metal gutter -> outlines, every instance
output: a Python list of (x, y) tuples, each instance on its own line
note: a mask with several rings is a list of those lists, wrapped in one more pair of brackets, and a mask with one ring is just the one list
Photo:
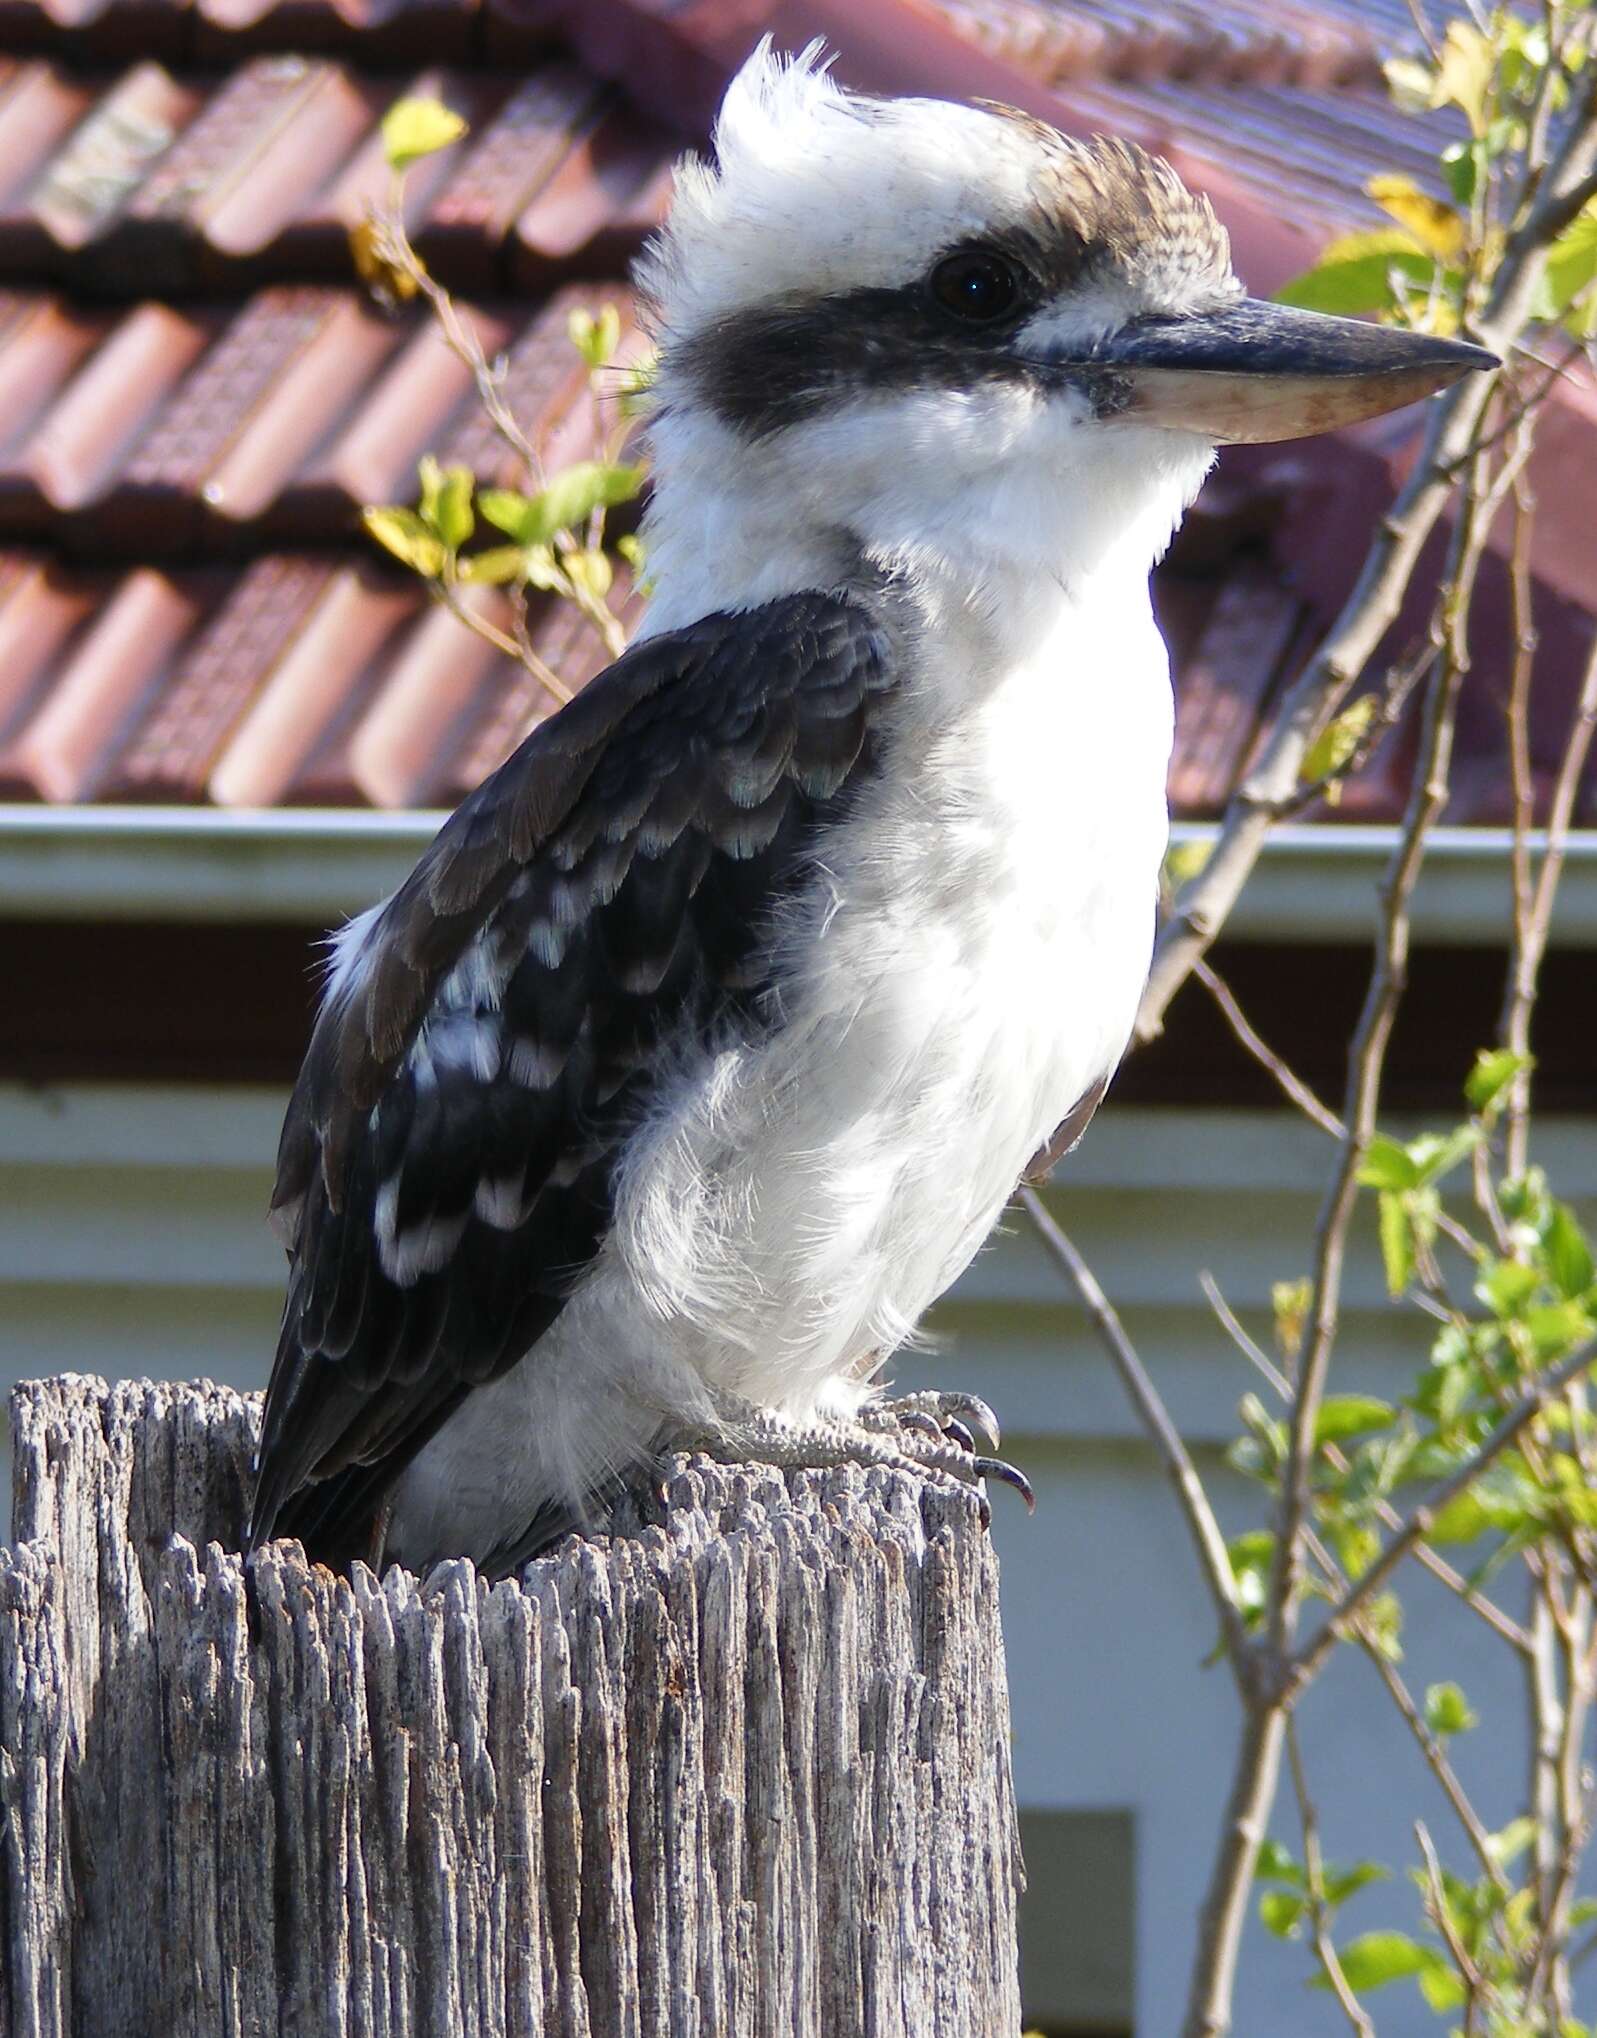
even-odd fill
[[(0, 803), (0, 918), (335, 924), (397, 886), (446, 816), (436, 811), (393, 813), (362, 810), (225, 810), (171, 807), (51, 807)], [(1254, 940), (1323, 943), (1367, 938), (1375, 922), (1377, 884), (1397, 837), (1393, 826), (1282, 826), (1271, 839), (1228, 926), (1230, 934)], [(1415, 900), (1415, 938), (1429, 943), (1500, 947), (1509, 916), (1509, 833), (1499, 828), (1439, 828)], [(1597, 830), (1573, 835), (1552, 938), (1561, 947), (1597, 947)], [(1179, 823), (1172, 836), (1182, 846), (1213, 840), (1214, 824)]]

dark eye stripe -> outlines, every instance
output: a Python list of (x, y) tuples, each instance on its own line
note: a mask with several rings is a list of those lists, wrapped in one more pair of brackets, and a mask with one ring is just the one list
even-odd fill
[(1013, 318), (972, 319), (953, 316), (931, 295), (925, 278), (901, 289), (861, 289), (822, 298), (787, 300), (737, 313), (683, 342), (675, 360), (714, 413), (749, 440), (761, 438), (856, 396), (917, 387), (970, 388), (991, 380), (1013, 383), (1035, 379), (1035, 369), (1012, 352)]

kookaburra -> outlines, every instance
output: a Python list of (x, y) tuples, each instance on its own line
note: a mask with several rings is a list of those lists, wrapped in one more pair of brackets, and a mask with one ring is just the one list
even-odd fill
[(1349, 423), (1425, 395), (1493, 357), (1454, 342), (1279, 308), (1245, 296), (1215, 214), (1162, 163), (1119, 141), (1079, 142), (1006, 108), (853, 96), (809, 52), (786, 62), (762, 48), (729, 86), (709, 162), (688, 159), (638, 278), (659, 345), (646, 537), (656, 589), (639, 640), (463, 802), (398, 891), (342, 930), (283, 1134), (274, 1206), (292, 1261), (261, 1443), (251, 1542), (291, 1533), (328, 1562), (469, 1556), (492, 1573), (513, 1568), (673, 1443), (782, 1463), (909, 1460), (970, 1480), (999, 1468), (969, 1452), (959, 1396), (883, 1403), (878, 1371), (977, 1252), (1034, 1152), (1090, 1116), (1127, 1044), (1150, 959), (1173, 721), (1166, 653), (1150, 612), (1149, 573), (1223, 442), (1283, 439)]

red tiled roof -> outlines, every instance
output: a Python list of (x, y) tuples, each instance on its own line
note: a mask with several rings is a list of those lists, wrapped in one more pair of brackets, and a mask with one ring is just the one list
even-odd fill
[[(419, 311), (387, 315), (353, 285), (346, 233), (387, 180), (377, 128), (385, 106), (408, 92), (441, 96), (470, 120), (468, 138), (419, 165), (407, 184), (410, 231), (433, 272), (469, 303), (488, 351), (505, 352), (511, 406), (556, 465), (589, 449), (593, 419), (564, 325), (572, 303), (625, 302), (624, 265), (662, 206), (678, 138), (659, 117), (703, 100), (721, 56), (748, 47), (768, 0), (0, 0), (0, 197), (0, 800), (429, 805), (449, 803), (491, 768), (550, 705), (521, 669), (442, 612), (359, 532), (362, 503), (408, 498), (424, 451), (493, 476), (501, 461), (466, 372)], [(1380, 48), (1401, 34), (1403, 0), (1226, 0), (1168, 8), (1133, 0), (944, 0), (963, 30), (1044, 80), (1057, 118), (1165, 144), (1215, 198), (1256, 265), (1284, 270), (1369, 209), (1355, 167), (1373, 161), (1428, 177), (1431, 158), (1370, 88)], [(1238, 458), (1201, 499), (1155, 589), (1183, 701), (1172, 793), (1179, 812), (1215, 811), (1355, 559), (1412, 429), (1379, 427), (1325, 454), (1275, 449)], [(942, 87), (1025, 97), (1021, 71), (995, 72), (909, 0), (848, 0), (907, 89), (940, 35), (963, 75)], [(562, 611), (532, 617), (542, 654), (573, 681), (603, 662), (591, 633)], [(827, 26), (824, 7), (788, 0), (777, 11), (784, 41)], [(1391, 765), (1341, 810), (1366, 817), (1392, 798)], [(1461, 809), (1487, 815), (1496, 793), (1486, 770)]]
[(970, 39), (1052, 82), (1087, 75), (1112, 78), (1294, 84), (1315, 87), (1379, 84), (1382, 49), (1387, 40), (1408, 41), (1413, 27), (1401, 0), (1393, 8), (1374, 0), (1349, 0), (1341, 7), (1266, 0), (1173, 0), (1158, 8), (1135, 0), (935, 0), (941, 12)]
[[(0, 527), (7, 538), (46, 542), (75, 557), (158, 560), (240, 556), (263, 546), (351, 543), (362, 504), (407, 497), (422, 453), (467, 463), (484, 482), (510, 478), (466, 370), (426, 319), (386, 317), (355, 292), (316, 285), (277, 285), (228, 308), (189, 304), (84, 307), (53, 294), (0, 299)], [(469, 311), (485, 350), (505, 357), (504, 394), (527, 430), (557, 463), (592, 451), (592, 423), (584, 373), (565, 333), (570, 310), (624, 297), (618, 286), (567, 285), (545, 295), (532, 311), (502, 303)]]

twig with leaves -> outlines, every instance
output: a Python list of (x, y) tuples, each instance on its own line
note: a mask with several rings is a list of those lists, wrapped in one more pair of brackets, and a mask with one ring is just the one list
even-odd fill
[[(1597, 651), (1584, 676), (1536, 861), (1528, 734), (1535, 661), (1526, 467), (1553, 380), (1517, 373), (1537, 323), (1560, 322), (1577, 346), (1590, 341), (1597, 265), (1597, 77), (1590, 6), (1547, 0), (1539, 23), (1497, 11), (1430, 37), (1427, 55), (1394, 66), (1393, 87), (1412, 104), (1462, 108), (1469, 134), (1441, 152), (1452, 207), (1395, 177), (1371, 181), (1395, 228), (1341, 244), (1288, 294), (1294, 302), (1464, 330), (1511, 358), (1499, 392), (1478, 380), (1437, 401), (1419, 463), (1377, 538), (1349, 604), (1287, 698), (1271, 739), (1231, 804), (1209, 860), (1187, 878), (1159, 946), (1139, 1031), (1156, 1032), (1176, 988), (1195, 971), (1250, 1056), (1336, 1148), (1306, 1281), (1276, 1285), (1278, 1365), (1207, 1283), (1220, 1321), (1281, 1399), (1280, 1415), (1246, 1394), (1231, 1462), (1265, 1488), (1268, 1521), (1227, 1544), (1230, 1590), (1215, 1560), (1216, 1512), (1152, 1379), (1079, 1253), (1033, 1191), (1026, 1198), (1050, 1250), (1078, 1288), (1178, 1495), (1242, 1700), (1232, 1778), (1199, 1922), (1184, 2031), (1191, 2038), (1228, 2032), (1243, 1923), (1256, 1880), (1264, 1924), (1286, 1937), (1308, 1932), (1319, 1970), (1355, 2031), (1372, 2030), (1365, 1993), (1406, 1975), (1436, 2011), (1494, 2038), (1586, 2038), (1572, 2011), (1572, 1938), (1589, 1909), (1577, 1892), (1593, 1819), (1585, 1750), (1593, 1695), (1597, 1448), (1583, 1382), (1597, 1355), (1597, 1267), (1577, 1219), (1527, 1162), (1533, 1016), (1567, 835), (1597, 719)], [(1325, 1103), (1258, 1034), (1206, 956), (1277, 814), (1360, 768), (1381, 718), (1379, 692), (1346, 704), (1409, 586), (1422, 544), (1452, 505), (1453, 534), (1426, 644), (1401, 663), (1422, 696), (1420, 755), (1381, 900), (1374, 964), (1339, 1111)], [(1379, 1131), (1388, 1040), (1406, 988), (1412, 898), (1431, 835), (1444, 811), (1477, 575), (1499, 514), (1512, 501), (1515, 662), (1506, 696), (1515, 802), (1515, 922), (1500, 1028), (1466, 1083), (1467, 1119), (1449, 1131), (1399, 1138)], [(1431, 1938), (1389, 1929), (1337, 1940), (1339, 1906), (1381, 1876), (1370, 1862), (1331, 1879), (1297, 1741), (1299, 1701), (1344, 1642), (1370, 1657), (1408, 1737), (1449, 1803), (1479, 1874), (1453, 1875), (1422, 1828), (1420, 1877)], [(1457, 1683), (1436, 1683), (1418, 1701), (1398, 1672), (1403, 1605), (1395, 1589), (1411, 1556), (1444, 1582), (1531, 1671), (1535, 1790), (1528, 1814), (1495, 1833), (1480, 1816), (1448, 1751), (1476, 1715)], [(1425, 1361), (1403, 1403), (1331, 1391), (1333, 1361), (1347, 1339), (1340, 1303), (1355, 1214), (1373, 1194), (1389, 1289), (1411, 1299), (1429, 1326)], [(1303, 1861), (1265, 1837), (1285, 1753), (1299, 1800)], [(1518, 1621), (1482, 1589), (1493, 1572), (1514, 1562), (1530, 1593), (1534, 1618)], [(1466, 1576), (1436, 1546), (1485, 1544), (1487, 1557)], [(1323, 1621), (1299, 1634), (1307, 1602), (1329, 1601)], [(1470, 1207), (1447, 1201), (1461, 1171)]]
[[(616, 307), (571, 312), (568, 337), (587, 368), (601, 457), (575, 463), (552, 475), (506, 399), (507, 363), (487, 358), (472, 320), (428, 270), (411, 241), (405, 223), (405, 174), (417, 160), (462, 140), (467, 127), (459, 115), (435, 101), (406, 99), (389, 108), (382, 130), (391, 179), (387, 200), (370, 211), (350, 236), (356, 267), (380, 300), (395, 308), (419, 297), (426, 303), (447, 346), (470, 372), (482, 408), (505, 450), (516, 486), (483, 486), (465, 465), (442, 466), (430, 456), (421, 462), (416, 505), (373, 505), (363, 513), (369, 535), (421, 577), (430, 595), (498, 651), (522, 664), (559, 703), (570, 699), (570, 689), (535, 649), (528, 625), (528, 591), (546, 594), (575, 608), (613, 659), (625, 648), (625, 628), (611, 601), (616, 576), (611, 552), (641, 572), (642, 550), (631, 532), (609, 541), (606, 513), (637, 498), (646, 479), (643, 465), (619, 458), (627, 430), (626, 400), (641, 386), (642, 366), (622, 375), (617, 391), (623, 412), (607, 435), (596, 423), (605, 375), (615, 375), (622, 328)], [(494, 590), (502, 590), (510, 603), (510, 629), (495, 623), (484, 604)], [(480, 518), (510, 542), (468, 551)]]

